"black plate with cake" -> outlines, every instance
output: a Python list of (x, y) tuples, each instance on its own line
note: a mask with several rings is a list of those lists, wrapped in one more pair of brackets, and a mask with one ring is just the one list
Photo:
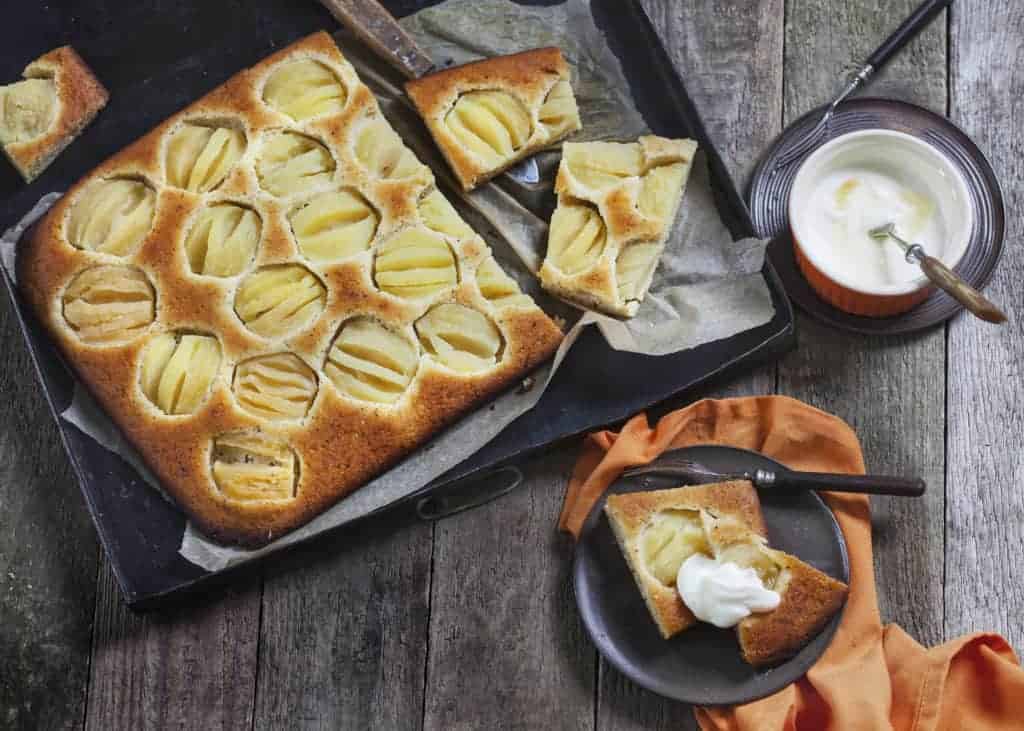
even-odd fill
[[(842, 534), (830, 510), (815, 493), (758, 491), (744, 481), (680, 487), (678, 477), (646, 475), (619, 479), (594, 507), (579, 538), (574, 567), (574, 587), (583, 622), (599, 650), (609, 662), (639, 685), (669, 698), (701, 705), (738, 704), (771, 694), (802, 676), (827, 648), (838, 625), (849, 579), (849, 563)], [(673, 453), (721, 472), (782, 468), (763, 454), (721, 446), (697, 446)]]

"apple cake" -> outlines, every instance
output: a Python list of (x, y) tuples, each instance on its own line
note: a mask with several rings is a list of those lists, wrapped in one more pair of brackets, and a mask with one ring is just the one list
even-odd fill
[(108, 101), (108, 93), (76, 51), (71, 46), (63, 46), (47, 53), (29, 64), (24, 71), (22, 80), (0, 87), (0, 144), (5, 154), (26, 181), (30, 182), (42, 172), (92, 120)]
[(327, 34), (317, 33), (244, 70), (107, 161), (71, 188), (33, 230), (19, 254), (20, 281), (24, 294), (72, 366), (199, 528), (218, 541), (259, 546), (307, 521), (399, 460), (452, 420), (519, 379), (553, 353), (563, 336), (558, 328), (498, 265), (488, 247), (437, 189), (432, 172), (402, 143), (366, 87)]
[(777, 663), (793, 655), (817, 634), (840, 608), (845, 600), (848, 589), (846, 584), (833, 578), (790, 554), (770, 548), (765, 537), (752, 531), (745, 525), (730, 516), (713, 514), (706, 510), (702, 514), (703, 526), (713, 557), (718, 560), (754, 570), (767, 590), (778, 592), (780, 604), (771, 611), (751, 614), (736, 624), (736, 633), (744, 660), (750, 664), (758, 667)]
[(558, 47), (535, 49), (511, 55), (494, 57), (433, 73), (406, 83), (406, 91), (424, 120), (437, 145), (465, 190), (470, 191), (533, 153), (557, 143), (582, 127), (571, 85), (569, 68)]
[(642, 596), (662, 636), (667, 639), (693, 626), (698, 620), (683, 602), (676, 588), (677, 574), (682, 563), (695, 553), (712, 554), (701, 516), (706, 511), (732, 517), (747, 529), (757, 535), (766, 535), (766, 529), (756, 491), (748, 481), (735, 481), (713, 484), (609, 495), (604, 510)]
[(540, 270), (541, 284), (550, 292), (576, 304), (617, 316), (632, 317), (645, 297), (671, 231), (697, 149), (696, 141), (643, 135), (634, 143), (602, 142), (565, 143), (555, 185), (559, 202), (550, 222), (547, 252)]
[(772, 665), (796, 653), (825, 626), (845, 600), (848, 586), (791, 555), (769, 547), (757, 492), (748, 481), (736, 481), (706, 485), (610, 495), (604, 507), (614, 534), (659, 631), (666, 640), (698, 622), (676, 589), (677, 574), (684, 562), (696, 553), (755, 572), (765, 588), (779, 594), (779, 605), (770, 611), (754, 613), (740, 620), (735, 628), (744, 660), (754, 666)]

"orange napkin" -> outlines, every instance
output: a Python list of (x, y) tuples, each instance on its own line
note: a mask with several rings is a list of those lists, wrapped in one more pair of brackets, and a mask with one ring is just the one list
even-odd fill
[[(735, 707), (694, 708), (701, 728), (739, 731), (889, 729), (924, 731), (935, 729), (1024, 729), (1024, 674), (1011, 647), (998, 635), (976, 633), (930, 649), (921, 646), (896, 625), (882, 626), (875, 592), (868, 497), (830, 493), (823, 495), (835, 513), (847, 543), (851, 569), (850, 594), (839, 628), (829, 648), (803, 678), (766, 699)], [(633, 417), (619, 433), (605, 431), (589, 435), (570, 481), (558, 527), (577, 537), (590, 508), (625, 468), (650, 462), (665, 450), (698, 444), (720, 444), (758, 451), (795, 469), (863, 474), (864, 464), (859, 441), (850, 427), (840, 419), (791, 398), (768, 396), (702, 401), (663, 417), (652, 430), (643, 414)]]

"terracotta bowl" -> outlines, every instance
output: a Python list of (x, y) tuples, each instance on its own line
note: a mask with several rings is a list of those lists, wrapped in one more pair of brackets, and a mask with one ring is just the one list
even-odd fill
[(933, 288), (923, 274), (909, 281), (883, 284), (863, 281), (856, 272), (841, 269), (825, 250), (834, 243), (816, 236), (805, 214), (814, 191), (822, 179), (838, 167), (851, 164), (882, 169), (897, 166), (921, 182), (936, 205), (934, 215), (940, 216), (946, 233), (946, 241), (929, 245), (929, 252), (954, 269), (965, 254), (973, 229), (973, 212), (966, 183), (956, 166), (941, 152), (927, 143), (903, 133), (889, 130), (873, 129), (854, 132), (835, 138), (817, 150), (803, 162), (794, 179), (789, 198), (789, 218), (796, 261), (801, 272), (817, 295), (836, 308), (852, 314), (869, 317), (888, 317), (908, 311), (929, 297)]

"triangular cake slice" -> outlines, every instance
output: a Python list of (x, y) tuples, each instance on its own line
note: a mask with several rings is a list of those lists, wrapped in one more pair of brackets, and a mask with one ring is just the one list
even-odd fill
[(780, 602), (777, 608), (769, 612), (752, 614), (739, 622), (736, 629), (741, 651), (745, 661), (754, 666), (774, 664), (794, 654), (819, 632), (842, 605), (849, 590), (846, 585), (792, 555), (769, 547), (763, 535), (752, 531), (740, 521), (724, 514), (717, 514), (713, 509), (702, 512), (704, 532), (714, 557), (721, 562), (730, 562), (755, 570), (766, 588), (779, 593)]
[(675, 587), (676, 578), (680, 565), (694, 553), (712, 554), (706, 538), (702, 511), (712, 510), (715, 515), (728, 516), (752, 535), (765, 536), (766, 530), (757, 495), (750, 483), (743, 480), (704, 485), (679, 487), (671, 489), (609, 495), (604, 508), (617, 540), (650, 612), (661, 634), (668, 638), (692, 626), (697, 620), (681, 599)]

